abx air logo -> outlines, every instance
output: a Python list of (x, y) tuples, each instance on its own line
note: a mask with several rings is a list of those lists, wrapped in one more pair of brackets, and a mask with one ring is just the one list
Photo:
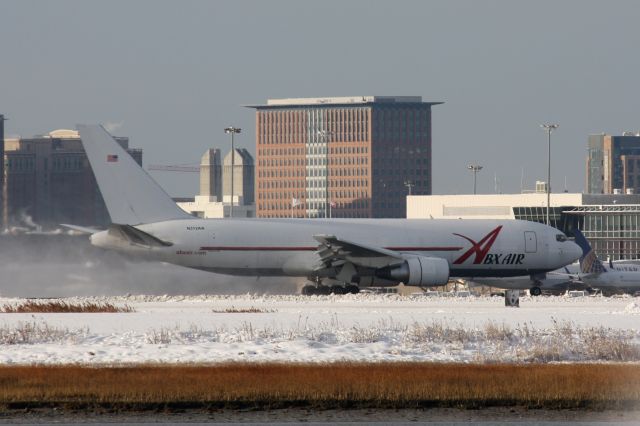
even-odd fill
[(475, 264), (481, 264), (484, 260), (496, 239), (502, 228), (502, 224), (489, 233), (479, 241), (477, 242), (466, 236), (456, 233), (454, 235), (464, 238), (472, 244), (471, 248), (470, 248), (452, 263), (457, 264), (462, 264), (470, 257), (475, 254), (473, 262)]

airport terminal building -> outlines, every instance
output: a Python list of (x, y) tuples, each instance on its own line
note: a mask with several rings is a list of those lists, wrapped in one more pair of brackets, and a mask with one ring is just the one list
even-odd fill
[[(574, 229), (579, 228), (589, 240), (601, 259), (640, 259), (640, 195), (630, 194), (599, 194), (560, 193), (551, 195), (550, 221), (553, 226), (572, 236)], [(514, 219), (527, 220), (544, 223), (546, 219), (546, 193), (531, 193), (525, 194), (438, 195), (428, 196), (407, 196), (407, 218), (460, 219)]]

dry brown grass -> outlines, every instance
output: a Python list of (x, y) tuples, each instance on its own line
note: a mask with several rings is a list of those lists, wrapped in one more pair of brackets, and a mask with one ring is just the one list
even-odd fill
[(117, 306), (110, 303), (96, 303), (92, 302), (72, 303), (60, 300), (42, 301), (29, 300), (18, 304), (4, 304), (0, 310), (1, 313), (125, 313), (134, 312), (133, 308), (127, 305), (121, 306)]
[(215, 366), (139, 366), (119, 368), (96, 368), (73, 366), (47, 367), (0, 367), (0, 404), (7, 408), (48, 406), (77, 407), (106, 406), (124, 409), (155, 409), (163, 407), (213, 408), (311, 406), (321, 408), (352, 407), (371, 407), (386, 408), (444, 406), (467, 407), (520, 405), (543, 408), (634, 408), (640, 403), (640, 365), (610, 364), (500, 365), (476, 365), (417, 363), (364, 364), (340, 363), (315, 365), (301, 364), (231, 364)]

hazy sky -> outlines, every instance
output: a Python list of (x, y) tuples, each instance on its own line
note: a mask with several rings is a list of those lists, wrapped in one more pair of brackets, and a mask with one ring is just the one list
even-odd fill
[[(0, 1), (0, 112), (8, 117), (7, 134), (28, 136), (81, 123), (111, 123), (117, 135), (130, 136), (132, 146), (144, 149), (144, 164), (196, 164), (207, 147), (228, 148), (229, 142), (222, 129), (230, 124), (244, 129), (237, 143), (255, 153), (254, 111), (240, 105), (265, 102), (267, 98), (381, 95), (421, 95), (425, 100), (446, 102), (433, 110), (433, 193), (469, 193), (472, 189), (472, 175), (465, 167), (470, 161), (485, 165), (478, 177), (479, 192), (494, 193), (494, 175), (498, 176), (501, 192), (519, 191), (523, 168), (526, 188), (546, 177), (546, 137), (539, 124), (548, 120), (561, 124), (553, 139), (553, 189), (563, 190), (565, 175), (569, 191), (583, 191), (587, 134), (639, 129), (640, 2), (606, 1), (313, 1), (20, 1)], [(153, 175), (173, 196), (197, 193), (197, 175), (154, 171)]]

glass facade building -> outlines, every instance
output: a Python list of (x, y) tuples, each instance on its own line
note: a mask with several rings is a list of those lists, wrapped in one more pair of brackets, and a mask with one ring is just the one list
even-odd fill
[(587, 193), (594, 194), (635, 193), (640, 192), (640, 134), (627, 132), (620, 136), (615, 136), (603, 134), (597, 135), (590, 135), (588, 141), (588, 151), (586, 169), (587, 174), (586, 183)]
[(285, 99), (269, 99), (266, 105), (252, 105), (256, 110), (256, 213), (258, 217), (358, 218), (375, 217), (406, 217), (405, 197), (409, 191), (414, 194), (431, 194), (431, 107), (439, 102), (423, 102), (421, 97), (362, 96), (357, 97)]
[[(581, 230), (601, 259), (640, 259), (640, 194), (601, 195), (561, 193), (551, 195), (550, 221), (552, 226), (562, 231), (569, 237), (573, 237), (576, 229)], [(546, 194), (537, 194), (490, 194), (474, 195), (408, 197), (408, 218), (430, 218), (469, 219), (473, 218), (496, 219), (515, 219), (546, 223)]]

